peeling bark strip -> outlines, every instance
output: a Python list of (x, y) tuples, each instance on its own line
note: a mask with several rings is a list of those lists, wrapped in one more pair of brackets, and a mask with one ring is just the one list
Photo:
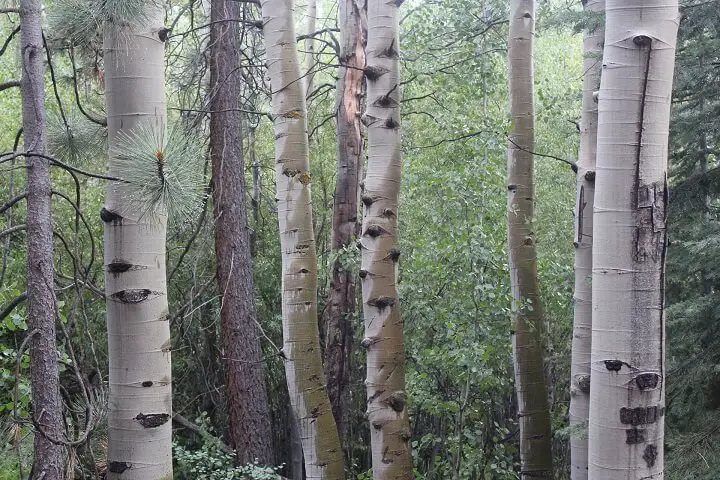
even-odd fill
[(663, 452), (664, 430), (665, 375), (664, 362), (664, 281), (666, 238), (668, 129), (676, 37), (679, 18), (677, 0), (606, 0), (607, 20), (599, 108), (593, 251), (592, 304), (593, 311), (589, 429), (589, 477), (596, 480), (663, 478)]
[[(55, 320), (56, 300), (53, 288), (54, 269), (50, 166), (48, 160), (28, 155), (26, 159), (27, 171), (27, 273), (28, 331), (33, 332), (29, 342), (30, 376), (34, 421), (42, 425), (47, 436), (37, 431), (34, 436), (34, 452), (32, 468), (32, 479), (59, 480), (64, 479), (64, 447), (52, 442), (50, 438), (64, 438), (65, 431), (58, 368)], [(22, 59), (22, 75), (20, 85), (22, 96), (23, 147), (26, 152), (45, 153), (46, 145), (46, 120), (44, 86), (44, 75), (41, 0), (20, 0), (20, 36)]]
[[(291, 405), (299, 424), (307, 479), (339, 480), (345, 478), (342, 450), (323, 376), (317, 314), (317, 262), (311, 205), (305, 88), (301, 79), (293, 17), (294, 2), (290, 0), (261, 0), (263, 20), (263, 32), (267, 55), (268, 76), (271, 80), (273, 122), (274, 126), (279, 229), (282, 255), (282, 291), (283, 349), (287, 382)], [(308, 273), (298, 274), (302, 269)]]
[[(358, 202), (359, 184), (364, 161), (363, 126), (360, 118), (365, 97), (363, 70), (365, 66), (365, 46), (367, 34), (366, 0), (338, 0), (338, 23), (340, 30), (340, 64), (336, 86), (337, 160), (335, 193), (333, 199), (332, 236), (331, 240), (332, 260), (329, 287), (329, 297), (323, 313), (325, 348), (323, 361), (329, 395), (343, 448), (346, 452), (350, 441), (346, 434), (346, 426), (351, 402), (349, 389), (351, 373), (353, 369), (353, 320), (356, 307), (356, 288), (357, 280), (353, 272), (343, 265), (341, 253), (359, 236)], [(372, 204), (374, 199), (363, 196), (363, 204)]]
[[(168, 414), (136, 414), (140, 412), (170, 412), (172, 408), (171, 389), (171, 353), (164, 347), (170, 345), (165, 261), (166, 220), (164, 216), (140, 215), (128, 204), (124, 183), (108, 184), (106, 202), (99, 215), (104, 223), (104, 246), (105, 283), (108, 294), (107, 311), (109, 368), (108, 459), (123, 459), (108, 464), (108, 480), (156, 480), (172, 478), (171, 425)], [(119, 134), (131, 132), (141, 124), (160, 130), (166, 127), (166, 112), (164, 82), (164, 45), (161, 37), (163, 16), (162, 8), (150, 11), (146, 25), (118, 25), (107, 21), (104, 34), (105, 86), (108, 122), (109, 166), (111, 176), (122, 177), (116, 160)], [(155, 383), (148, 378), (164, 379)], [(161, 158), (149, 151), (160, 162)]]
[(513, 127), (508, 147), (508, 246), (513, 298), (513, 352), (520, 432), (520, 462), (521, 478), (551, 478), (553, 470), (551, 446), (550, 414), (546, 396), (543, 345), (544, 321), (537, 277), (537, 267), (533, 225), (535, 192), (533, 158), (530, 152), (534, 150), (533, 67), (532, 59), (535, 7), (534, 0), (512, 0), (510, 7), (510, 25), (508, 51), (510, 106)]
[(363, 117), (368, 129), (368, 163), (362, 199), (364, 209), (361, 248), (362, 261), (361, 270), (365, 335), (362, 346), (367, 349), (367, 412), (371, 427), (371, 443), (373, 474), (375, 480), (391, 480), (412, 478), (412, 463), (408, 414), (406, 406), (404, 333), (396, 283), (396, 262), (399, 256), (398, 223), (397, 217), (401, 174), (401, 163), (399, 109), (401, 95), (399, 65), (398, 3), (381, 0), (371, 0), (367, 2), (368, 20), (367, 65), (364, 70), (367, 82), (367, 109)]

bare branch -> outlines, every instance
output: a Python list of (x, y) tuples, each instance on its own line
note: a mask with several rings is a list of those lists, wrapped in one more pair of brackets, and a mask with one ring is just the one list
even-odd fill
[(27, 196), (27, 191), (25, 191), (7, 202), (4, 205), (0, 206), (0, 214), (4, 213), (6, 211), (10, 208), (12, 207)]
[(0, 238), (3, 238), (7, 236), (17, 232), (26, 230), (27, 226), (24, 224), (20, 224), (6, 229), (2, 231), (0, 231)]
[(18, 80), (10, 80), (12, 81), (8, 81), (1, 83), (0, 84), (0, 91), (3, 91), (10, 88), (20, 87), (20, 81)]
[(510, 141), (515, 147), (532, 155), (541, 157), (554, 159), (570, 165), (572, 170), (577, 173), (577, 164), (570, 160), (559, 157), (553, 155), (540, 153), (527, 149), (519, 145), (515, 142), (508, 136), (509, 143)]
[(27, 299), (27, 292), (23, 292), (12, 300), (3, 310), (0, 314), (0, 320), (2, 320), (12, 313), (13, 310)]
[(20, 28), (19, 26), (14, 29), (6, 39), (3, 45), (0, 49), (0, 57), (4, 54), (15, 35), (20, 32)]

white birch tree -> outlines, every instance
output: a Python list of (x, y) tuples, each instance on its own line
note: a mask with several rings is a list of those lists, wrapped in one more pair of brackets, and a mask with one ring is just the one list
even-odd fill
[(571, 427), (571, 480), (586, 480), (588, 475), (587, 454), (587, 425), (589, 413), (590, 361), (592, 322), (592, 298), (591, 285), (593, 230), (593, 205), (595, 186), (595, 165), (597, 141), (597, 92), (599, 88), (602, 59), (602, 47), (604, 40), (604, 0), (587, 0), (583, 2), (587, 20), (590, 24), (584, 35), (583, 88), (583, 110), (580, 125), (580, 149), (576, 181), (575, 238), (575, 258), (574, 323), (573, 327), (569, 419)]
[(272, 115), (274, 126), (278, 212), (282, 258), (282, 305), (285, 369), (291, 404), (300, 427), (307, 479), (337, 480), (345, 478), (342, 451), (325, 383), (321, 357), (317, 312), (317, 259), (312, 217), (305, 84), (301, 77), (293, 17), (294, 0), (261, 0), (268, 73), (272, 94)]
[[(156, 480), (172, 478), (171, 433), (172, 406), (169, 316), (166, 283), (166, 215), (157, 209), (139, 212), (125, 183), (115, 183), (109, 187), (101, 217), (105, 224), (105, 288), (107, 301), (109, 364), (108, 451), (108, 479)], [(162, 177), (164, 167), (164, 142), (166, 126), (166, 107), (164, 81), (164, 33), (162, 9), (148, 0), (132, 24), (110, 15), (106, 21), (104, 43), (105, 89), (108, 122), (109, 168), (112, 176), (124, 178), (122, 143), (130, 135), (144, 135), (151, 131), (157, 141), (150, 145), (148, 168)]]
[(592, 294), (593, 313), (589, 429), (589, 478), (595, 480), (663, 479), (665, 369), (664, 306), (664, 283), (666, 240), (668, 131), (676, 39), (679, 20), (677, 0), (607, 0), (605, 41), (599, 104), (596, 187), (594, 206)]
[(367, 107), (363, 119), (368, 131), (368, 164), (361, 198), (364, 206), (361, 233), (362, 260), (360, 273), (362, 289), (365, 337), (360, 344), (367, 349), (367, 411), (370, 427), (373, 474), (375, 480), (391, 480), (412, 478), (413, 467), (410, 444), (411, 431), (409, 427), (405, 378), (404, 324), (401, 315), (397, 284), (397, 267), (400, 254), (398, 232), (399, 199), (402, 161), (401, 156), (400, 115), (401, 86), (400, 81), (399, 8), (401, 2), (389, 2), (382, 0), (370, 0), (367, 4), (367, 39), (365, 76), (367, 83)]

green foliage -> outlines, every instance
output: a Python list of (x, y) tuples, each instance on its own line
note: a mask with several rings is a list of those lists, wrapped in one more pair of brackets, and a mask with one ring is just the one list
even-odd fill
[[(177, 441), (173, 443), (174, 471), (174, 479), (180, 480), (277, 480), (279, 467), (262, 466), (256, 463), (240, 466), (235, 465), (233, 456), (221, 450), (216, 442), (206, 440), (197, 448), (188, 447)], [(207, 416), (203, 414), (197, 420), (198, 424), (203, 428), (213, 432)]]
[(166, 134), (166, 127), (152, 122), (143, 122), (130, 132), (120, 132), (115, 154), (117, 171), (124, 182), (120, 184), (121, 191), (127, 195), (130, 211), (141, 212), (141, 216), (148, 215), (168, 215), (171, 220), (186, 222), (194, 219), (202, 200), (204, 186), (200, 163), (203, 157), (203, 144), (177, 122)]
[(102, 44), (102, 30), (104, 26), (111, 25), (122, 27), (128, 25), (139, 27), (144, 26), (152, 17), (154, 9), (163, 9), (163, 3), (159, 0), (54, 0), (50, 6), (47, 15), (50, 33), (53, 39), (79, 46), (87, 47), (100, 48)]
[(717, 301), (717, 291), (720, 285), (720, 192), (717, 187), (719, 165), (714, 147), (720, 138), (716, 120), (720, 107), (717, 73), (713, 60), (720, 45), (720, 22), (716, 14), (718, 2), (686, 2), (694, 5), (685, 9), (679, 32), (674, 88), (674, 102), (671, 123), (671, 161), (668, 266), (666, 291), (668, 346), (666, 417), (666, 471), (672, 479), (708, 479), (717, 477), (717, 449), (720, 444), (720, 368), (720, 335), (718, 320), (720, 312)]
[(100, 34), (102, 27), (102, 14), (100, 10), (100, 3), (96, 0), (55, 0), (48, 9), (47, 18), (51, 38), (55, 40), (66, 41), (74, 45), (89, 45), (93, 44), (97, 47), (101, 46), (102, 41)]
[(48, 117), (47, 125), (48, 133), (48, 150), (52, 156), (64, 162), (74, 166), (93, 164), (99, 158), (105, 158), (107, 147), (105, 129), (83, 117), (73, 116), (68, 119), (67, 126), (60, 115), (55, 114)]

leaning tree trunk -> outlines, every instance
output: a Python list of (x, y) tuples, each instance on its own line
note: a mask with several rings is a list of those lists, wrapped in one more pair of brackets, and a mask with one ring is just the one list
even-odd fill
[[(64, 437), (64, 427), (59, 385), (55, 322), (57, 308), (54, 293), (53, 233), (51, 203), (51, 184), (48, 160), (28, 155), (27, 160), (27, 191), (28, 283), (27, 287), (30, 367), (33, 420), (36, 426), (34, 441), (34, 459), (31, 479), (59, 480), (63, 478), (64, 469), (63, 446), (54, 442)], [(29, 153), (45, 154), (46, 141), (46, 117), (45, 110), (43, 48), (41, 24), (41, 2), (37, 0), (22, 0), (20, 6), (22, 69), (21, 85), (22, 99), (24, 150)]]
[(227, 389), (230, 437), (232, 446), (236, 449), (238, 463), (247, 464), (256, 460), (263, 464), (273, 463), (272, 436), (260, 341), (260, 333), (256, 320), (255, 295), (247, 215), (240, 103), (240, 61), (237, 49), (239, 38), (239, 3), (231, 0), (212, 0), (210, 36), (210, 145), (211, 149), (216, 261), (218, 288), (222, 295), (220, 316), (224, 363), (227, 374)]
[(367, 351), (367, 410), (370, 428), (373, 475), (376, 480), (392, 480), (412, 478), (413, 474), (405, 381), (405, 359), (404, 334), (397, 287), (397, 265), (400, 254), (398, 232), (398, 213), (401, 171), (399, 29), (398, 13), (400, 2), (388, 2), (384, 0), (370, 0), (367, 4), (368, 29), (366, 78), (367, 82), (367, 108), (363, 119), (368, 128), (368, 165), (363, 187), (362, 199), (364, 210), (361, 239), (362, 257), (360, 274), (362, 287), (365, 325), (365, 337), (361, 344)]
[(580, 154), (577, 166), (575, 226), (575, 282), (571, 374), (569, 419), (571, 427), (571, 480), (586, 480), (588, 476), (588, 454), (587, 425), (589, 413), (590, 362), (592, 320), (592, 305), (591, 282), (593, 233), (593, 203), (595, 187), (595, 167), (597, 140), (597, 123), (598, 111), (595, 93), (599, 88), (602, 59), (602, 47), (604, 40), (604, 21), (602, 17), (605, 0), (590, 0), (583, 3), (590, 25), (584, 36), (583, 91), (583, 112), (580, 124)]
[[(130, 204), (123, 184), (117, 183), (108, 188), (106, 203), (100, 214), (105, 224), (105, 288), (107, 299), (109, 374), (108, 441), (108, 479), (137, 480), (167, 479), (172, 477), (171, 439), (171, 374), (169, 317), (166, 284), (166, 216), (149, 213), (142, 215)], [(154, 8), (144, 26), (117, 25), (109, 22), (105, 30), (104, 55), (110, 174), (121, 178), (124, 172), (118, 170), (118, 162), (120, 134), (131, 132), (141, 124), (150, 125), (155, 132), (163, 132), (166, 127), (166, 110), (164, 80), (163, 12), (147, 4), (149, 8)], [(161, 161), (163, 155), (159, 145), (158, 152), (151, 152)]]
[(273, 124), (274, 122), (278, 211), (282, 257), (282, 306), (285, 368), (291, 404), (300, 426), (307, 479), (344, 479), (344, 466), (341, 447), (324, 380), (321, 357), (317, 316), (317, 261), (312, 219), (306, 106), (304, 84), (301, 78), (293, 18), (294, 2), (290, 0), (262, 0), (263, 29), (266, 47), (268, 74), (271, 80)]
[(607, 0), (605, 41), (599, 106), (596, 189), (595, 195), (592, 290), (593, 308), (589, 434), (589, 476), (594, 480), (663, 479), (664, 399), (665, 390), (664, 283), (666, 240), (668, 131), (676, 36), (679, 19), (677, 0)]
[(508, 242), (514, 317), (513, 344), (520, 438), (521, 478), (552, 478), (551, 430), (549, 410), (544, 379), (543, 348), (544, 322), (538, 285), (535, 241), (533, 225), (535, 188), (534, 181), (533, 149), (534, 141), (533, 72), (532, 58), (535, 9), (534, 0), (511, 0), (508, 54), (510, 102), (512, 124), (508, 153)]
[(340, 67), (336, 90), (337, 136), (338, 157), (332, 223), (330, 294), (324, 312), (323, 323), (325, 330), (324, 368), (334, 415), (343, 445), (348, 445), (345, 434), (349, 404), (349, 387), (351, 370), (353, 329), (352, 322), (356, 304), (356, 277), (352, 270), (343, 265), (342, 251), (351, 246), (359, 233), (358, 208), (359, 180), (363, 164), (363, 129), (360, 117), (364, 96), (363, 81), (363, 69), (365, 65), (364, 45), (366, 37), (366, 23), (364, 3), (357, 0), (340, 0), (339, 7), (340, 44)]

